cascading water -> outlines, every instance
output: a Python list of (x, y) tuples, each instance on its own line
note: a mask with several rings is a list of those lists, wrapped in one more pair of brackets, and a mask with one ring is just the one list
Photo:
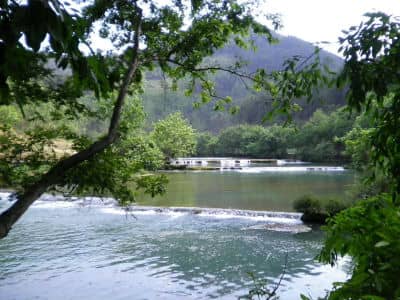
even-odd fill
[[(259, 221), (267, 223), (281, 224), (286, 226), (293, 225), (293, 230), (298, 231), (298, 228), (295, 228), (296, 225), (302, 225), (302, 221), (300, 220), (301, 214), (297, 213), (264, 211), (258, 211), (238, 209), (211, 208), (191, 207), (160, 207), (132, 205), (133, 206), (120, 207), (115, 199), (107, 197), (102, 198), (98, 197), (70, 197), (66, 198), (60, 195), (55, 195), (45, 194), (34, 203), (33, 208), (65, 208), (69, 207), (74, 208), (99, 208), (106, 212), (116, 214), (141, 214), (179, 215), (184, 215), (198, 217), (207, 217), (221, 219), (246, 219), (255, 221)], [(12, 193), (4, 192), (0, 192), (0, 201), (8, 200), (12, 201)], [(300, 228), (308, 230), (305, 226)]]

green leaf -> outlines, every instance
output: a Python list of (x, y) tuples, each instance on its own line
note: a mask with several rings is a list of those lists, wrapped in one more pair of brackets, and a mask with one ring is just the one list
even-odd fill
[(383, 240), (379, 242), (374, 245), (376, 248), (385, 247), (389, 245), (390, 245), (390, 243), (386, 241)]

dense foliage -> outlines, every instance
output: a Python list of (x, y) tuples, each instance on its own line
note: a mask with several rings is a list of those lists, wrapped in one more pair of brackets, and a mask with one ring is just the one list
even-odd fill
[(340, 213), (333, 219), (331, 219), (326, 230), (327, 236), (324, 247), (319, 258), (334, 265), (337, 260), (338, 256), (351, 255), (354, 265), (350, 279), (343, 283), (337, 284), (335, 289), (330, 295), (329, 299), (398, 299), (400, 295), (400, 281), (399, 277), (400, 261), (398, 254), (400, 250), (400, 209), (392, 200), (389, 195), (382, 195), (361, 201), (355, 206)]
[(1, 121), (2, 125), (9, 126), (15, 126), (17, 122), (21, 120), (22, 117), (19, 112), (17, 108), (13, 106), (9, 105), (7, 106), (0, 106), (0, 114), (2, 117)]
[[(163, 154), (151, 138), (143, 130), (143, 125), (145, 118), (141, 101), (136, 97), (132, 97), (125, 107), (120, 124), (119, 135), (119, 139), (109, 147), (102, 152), (71, 170), (66, 175), (63, 182), (59, 185), (69, 187), (75, 187), (75, 192), (81, 193), (102, 195), (107, 194), (112, 195), (118, 199), (122, 204), (131, 202), (136, 199), (136, 190), (144, 189), (144, 192), (153, 195), (165, 193), (165, 184), (167, 180), (165, 176), (152, 173), (163, 166)], [(72, 146), (73, 150), (78, 152), (85, 148), (91, 141), (86, 136), (76, 140)], [(107, 109), (98, 113), (107, 113)], [(101, 114), (97, 117), (101, 119)]]
[[(0, 180), (3, 184), (19, 190), (34, 182), (38, 176), (47, 170), (59, 160), (81, 150), (91, 143), (91, 139), (82, 134), (86, 132), (85, 127), (89, 126), (93, 119), (108, 119), (111, 108), (108, 102), (101, 101), (96, 111), (92, 111), (92, 116), (81, 115), (81, 120), (68, 122), (64, 120), (50, 122), (55, 109), (47, 104), (35, 108), (27, 107), (25, 111), (34, 112), (41, 115), (41, 121), (29, 122), (27, 123), (19, 117), (19, 112), (11, 106), (3, 106), (3, 111), (7, 110), (6, 118), (0, 121), (0, 125), (3, 129), (1, 135), (0, 151), (3, 155), (0, 161)], [(159, 176), (151, 175), (146, 171), (153, 171), (162, 167), (163, 163), (163, 154), (142, 129), (145, 116), (141, 102), (137, 97), (131, 97), (122, 116), (119, 139), (114, 145), (92, 159), (87, 161), (74, 170), (67, 173), (65, 177), (53, 190), (69, 193), (88, 193), (100, 195), (109, 194), (116, 196), (122, 201), (134, 199), (134, 187), (143, 187), (143, 171), (149, 184), (148, 190), (153, 194), (155, 189), (154, 184), (150, 182), (150, 178), (155, 182), (166, 182)], [(163, 191), (163, 187), (157, 187), (158, 190)], [(13, 126), (9, 126), (12, 118)]]
[(343, 141), (339, 139), (344, 136), (352, 127), (354, 122), (354, 118), (350, 116), (347, 112), (341, 109), (328, 115), (323, 113), (320, 111), (316, 111), (307, 123), (304, 124), (294, 138), (295, 142), (295, 147), (297, 150), (297, 157), (310, 161), (335, 161), (346, 160), (347, 158), (344, 152), (345, 147)]
[(383, 192), (390, 192), (391, 188), (393, 185), (393, 178), (385, 175), (382, 169), (379, 165), (375, 165), (371, 155), (371, 151), (374, 146), (374, 142), (372, 135), (375, 130), (370, 116), (366, 114), (361, 114), (356, 120), (353, 129), (346, 134), (343, 138), (345, 145), (345, 151), (351, 160), (351, 167), (358, 172), (359, 176), (357, 178), (356, 184), (353, 189), (353, 197), (363, 199), (377, 195)]
[(313, 223), (324, 224), (329, 217), (333, 217), (341, 211), (347, 208), (351, 205), (351, 201), (345, 201), (344, 199), (332, 198), (317, 198), (311, 195), (304, 195), (293, 202), (293, 208), (298, 212), (303, 213), (301, 219), (305, 222)]
[(183, 117), (181, 113), (177, 112), (168, 116), (163, 120), (161, 120), (154, 124), (154, 128), (151, 134), (151, 137), (167, 159), (188, 156), (194, 152), (196, 144), (195, 132), (193, 128)]
[(381, 194), (359, 202), (355, 207), (345, 210), (332, 219), (326, 228), (327, 238), (320, 256), (321, 261), (335, 264), (339, 256), (350, 255), (353, 262), (352, 275), (348, 281), (337, 284), (329, 299), (398, 299), (400, 295), (400, 283), (398, 274), (400, 273), (399, 246), (399, 216), (400, 158), (400, 131), (398, 130), (400, 122), (400, 82), (398, 74), (400, 69), (400, 24), (398, 19), (381, 13), (366, 14), (369, 19), (358, 26), (350, 28), (345, 37), (341, 39), (343, 53), (345, 57), (345, 66), (338, 83), (349, 83), (348, 100), (349, 108), (363, 113), (370, 121), (368, 129), (356, 128), (348, 134), (347, 146), (356, 166), (364, 171), (368, 183), (375, 184), (377, 178), (384, 178), (386, 189), (390, 194)]
[(349, 155), (345, 153), (345, 144), (347, 140), (344, 136), (349, 133), (354, 123), (354, 117), (351, 117), (344, 109), (340, 109), (329, 114), (317, 110), (308, 121), (298, 127), (277, 125), (263, 127), (258, 125), (240, 125), (226, 128), (215, 136), (205, 133), (198, 136), (197, 149), (197, 155), (202, 156), (227, 156), (242, 157), (265, 158), (294, 158), (306, 161), (321, 162), (329, 162), (348, 161)]

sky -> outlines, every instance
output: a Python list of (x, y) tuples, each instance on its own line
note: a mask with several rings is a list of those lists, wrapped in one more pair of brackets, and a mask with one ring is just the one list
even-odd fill
[[(400, 0), (299, 0), (259, 0), (263, 11), (260, 13), (280, 13), (281, 17), (283, 28), (277, 31), (281, 34), (295, 36), (308, 42), (315, 43), (326, 41), (331, 44), (320, 44), (321, 47), (333, 53), (341, 56), (337, 51), (339, 45), (337, 42), (339, 36), (343, 36), (342, 31), (354, 25), (359, 25), (363, 18), (363, 14), (367, 12), (382, 11), (390, 15), (400, 16)], [(99, 47), (103, 50), (113, 49), (111, 43), (105, 41), (94, 35), (93, 40), (95, 48)], [(160, 4), (171, 0), (160, 0)]]
[(362, 15), (366, 12), (381, 11), (396, 16), (400, 16), (400, 0), (337, 0), (333, 1), (323, 0), (265, 0), (264, 8), (266, 12), (273, 13), (280, 13), (283, 25), (283, 29), (277, 31), (281, 34), (295, 36), (301, 39), (314, 43), (324, 41), (332, 42), (328, 45), (319, 45), (323, 48), (336, 54), (339, 47), (337, 40), (339, 36), (342, 36), (341, 31), (347, 29), (351, 26), (359, 24), (363, 18)]

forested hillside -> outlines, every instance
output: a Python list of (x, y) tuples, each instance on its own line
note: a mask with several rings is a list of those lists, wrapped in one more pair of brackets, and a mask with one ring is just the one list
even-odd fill
[[(184, 96), (185, 85), (180, 86), (177, 91), (173, 91), (171, 82), (158, 71), (154, 71), (146, 75), (144, 102), (145, 110), (148, 114), (149, 123), (156, 121), (175, 111), (182, 111), (195, 128), (216, 133), (228, 126), (243, 124), (260, 124), (265, 114), (270, 108), (268, 95), (254, 92), (254, 90), (246, 88), (245, 82), (228, 73), (219, 73), (215, 75), (216, 93), (220, 96), (233, 95), (233, 105), (237, 105), (241, 108), (237, 114), (231, 115), (225, 111), (214, 111), (214, 106), (210, 103), (199, 108), (193, 108), (193, 104), (199, 97), (195, 95), (190, 98)], [(310, 43), (294, 37), (287, 37), (276, 35), (278, 43), (270, 45), (264, 37), (252, 36), (256, 50), (251, 49), (245, 50), (237, 46), (233, 42), (215, 54), (209, 61), (215, 64), (227, 66), (232, 65), (234, 60), (238, 58), (244, 62), (242, 69), (249, 74), (257, 68), (263, 67), (267, 71), (278, 70), (282, 69), (284, 61), (297, 55), (301, 60), (305, 60), (309, 63), (312, 59), (306, 60), (314, 51), (314, 46)], [(319, 108), (325, 111), (331, 111), (345, 104), (344, 92), (333, 88), (329, 89), (325, 87), (315, 92), (312, 103), (304, 106), (302, 110), (294, 115), (295, 120), (303, 122), (309, 119), (315, 110)], [(321, 50), (320, 55), (321, 61), (333, 71), (339, 71), (343, 63), (340, 58), (328, 52)], [(297, 103), (302, 104), (305, 100), (299, 99)]]

